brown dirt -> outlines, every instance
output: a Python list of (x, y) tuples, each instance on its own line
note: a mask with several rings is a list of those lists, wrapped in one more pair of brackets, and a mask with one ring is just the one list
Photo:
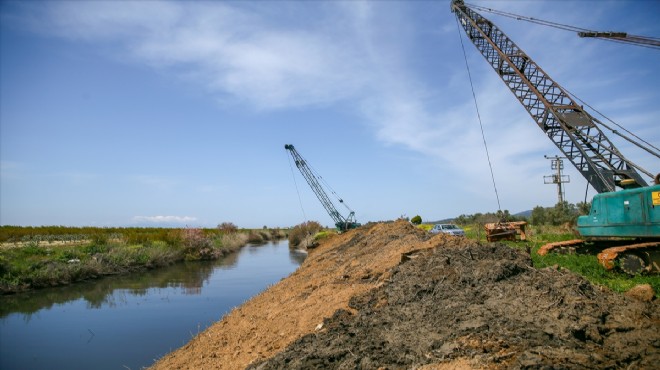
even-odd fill
[(643, 302), (597, 288), (570, 272), (533, 268), (528, 254), (497, 244), (481, 244), (465, 239), (440, 235), (432, 237), (404, 222), (366, 226), (332, 238), (313, 251), (298, 271), (230, 313), (221, 321), (199, 335), (184, 347), (160, 360), (154, 367), (161, 368), (282, 369), (330, 368), (400, 369), (543, 368), (654, 368), (660, 361), (660, 313), (658, 301)]

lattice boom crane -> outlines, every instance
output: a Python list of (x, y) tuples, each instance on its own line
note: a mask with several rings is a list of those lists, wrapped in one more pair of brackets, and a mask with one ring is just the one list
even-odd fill
[[(555, 249), (572, 249), (590, 245), (603, 248), (598, 257), (601, 264), (609, 269), (617, 267), (631, 274), (643, 272), (660, 272), (660, 174), (656, 175), (652, 186), (648, 186), (637, 170), (652, 178), (652, 174), (625, 158), (600, 129), (601, 122), (592, 116), (573, 100), (569, 93), (551, 78), (526, 54), (495, 25), (472, 9), (461, 0), (451, 0), (451, 10), (471, 41), (541, 129), (565, 155), (598, 193), (592, 200), (590, 215), (577, 217), (577, 229), (583, 239), (546, 244), (539, 249), (540, 256)], [(659, 158), (657, 147), (645, 147), (629, 138), (625, 138)], [(616, 186), (624, 189), (617, 191)]]
[(336, 227), (342, 232), (351, 229), (361, 226), (356, 222), (355, 213), (346, 206), (341, 198), (339, 198), (339, 202), (345, 205), (349, 211), (349, 215), (345, 217), (338, 211), (332, 202), (321, 184), (318, 180), (318, 176), (316, 176), (305, 160), (291, 144), (286, 144), (285, 149), (289, 151), (297, 167), (323, 206), (330, 216), (335, 222)]
[(653, 175), (636, 166), (624, 157), (598, 126), (601, 122), (592, 116), (573, 100), (567, 92), (547, 74), (525, 53), (494, 24), (469, 7), (461, 0), (452, 0), (451, 7), (469, 38), (542, 130), (565, 155), (598, 193), (616, 191), (616, 186), (627, 187), (638, 187), (648, 185), (635, 168), (645, 172), (651, 179)]

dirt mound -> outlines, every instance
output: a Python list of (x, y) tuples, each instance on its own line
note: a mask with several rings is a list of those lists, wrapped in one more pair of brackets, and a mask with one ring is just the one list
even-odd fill
[(660, 313), (658, 301), (644, 302), (599, 289), (569, 272), (533, 268), (528, 254), (497, 244), (480, 245), (470, 240), (442, 235), (433, 236), (404, 222), (373, 224), (333, 237), (311, 251), (307, 259), (296, 272), (234, 310), (180, 349), (166, 356), (153, 366), (158, 369), (238, 369), (341, 368), (386, 369), (411, 368), (434, 369), (557, 367), (562, 368), (655, 368), (660, 361)]
[[(646, 303), (600, 289), (572, 273), (550, 269), (538, 270), (532, 267), (531, 260), (526, 253), (498, 244), (481, 245), (464, 239), (443, 237), (430, 239), (435, 248), (408, 255), (407, 261), (394, 268), (390, 278), (380, 287), (355, 296), (350, 300), (349, 308), (337, 310), (317, 331), (301, 338), (271, 359), (251, 365), (250, 369), (307, 369), (312, 368), (359, 369), (537, 368), (566, 368), (579, 369), (602, 368), (656, 368), (660, 360), (660, 312), (657, 302)], [(351, 250), (347, 244), (339, 249)]]
[(272, 356), (306, 334), (314, 332), (316, 327), (338, 310), (353, 311), (349, 306), (349, 300), (381, 285), (389, 279), (393, 268), (401, 262), (402, 255), (418, 250), (433, 248), (431, 241), (447, 238), (443, 236), (431, 238), (429, 234), (405, 222), (386, 224), (370, 224), (323, 241), (319, 247), (310, 251), (309, 256), (297, 271), (228, 314), (220, 321), (197, 336), (186, 345), (164, 357), (153, 366), (157, 369), (241, 369), (255, 361), (263, 360)]

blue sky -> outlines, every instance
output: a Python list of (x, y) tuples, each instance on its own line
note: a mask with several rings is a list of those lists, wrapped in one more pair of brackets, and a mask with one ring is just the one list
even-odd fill
[[(291, 226), (310, 218), (331, 226), (331, 220), (295, 168), (293, 174), (284, 144), (293, 144), (355, 212), (359, 222), (395, 219), (402, 215), (432, 220), (498, 210), (454, 16), (449, 10), (449, 1), (226, 2), (96, 1), (0, 2), (0, 225), (211, 226), (230, 221), (241, 227)], [(483, 13), (503, 30), (556, 81), (606, 115), (654, 145), (659, 146), (660, 53), (656, 50), (578, 37), (572, 33)], [(550, 162), (542, 156), (560, 154), (471, 44), (464, 39), (502, 208), (514, 213), (556, 203), (556, 187), (543, 184), (543, 175), (551, 175)], [(471, 1), (477, 5), (586, 28), (659, 37), (659, 1)], [(656, 174), (660, 168), (657, 159), (608, 134), (624, 155)], [(567, 162), (567, 201), (582, 202), (588, 185)]]

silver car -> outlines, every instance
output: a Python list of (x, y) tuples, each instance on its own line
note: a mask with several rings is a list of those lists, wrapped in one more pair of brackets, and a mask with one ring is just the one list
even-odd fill
[(443, 233), (456, 236), (465, 236), (465, 231), (460, 228), (456, 225), (452, 224), (435, 224), (433, 228), (429, 231), (434, 234), (441, 233)]

